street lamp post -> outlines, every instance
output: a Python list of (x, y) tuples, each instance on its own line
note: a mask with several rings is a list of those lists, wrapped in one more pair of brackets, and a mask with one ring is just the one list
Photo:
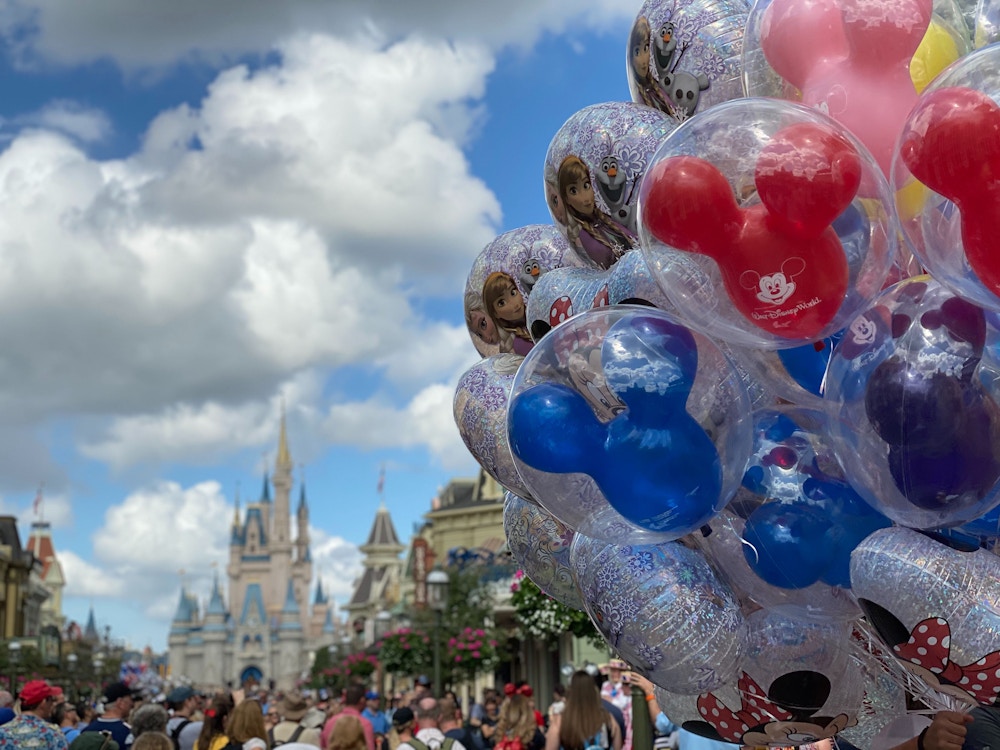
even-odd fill
[(67, 667), (67, 671), (70, 682), (70, 694), (73, 700), (77, 699), (76, 680), (75, 674), (78, 662), (78, 657), (75, 652), (71, 652), (66, 656)]
[(103, 683), (103, 674), (104, 660), (102, 652), (98, 652), (93, 659), (93, 664), (97, 685), (99, 691), (103, 691), (104, 686)]
[(12, 695), (16, 697), (18, 693), (17, 687), (18, 677), (18, 670), (21, 652), (21, 643), (17, 641), (11, 641), (8, 645), (8, 658), (10, 663), (11, 673), (10, 682)]
[(449, 576), (445, 571), (438, 567), (431, 571), (426, 577), (428, 607), (435, 611), (436, 616), (433, 648), (434, 674), (434, 689), (436, 698), (440, 698), (442, 694), (441, 639), (443, 613), (447, 606), (448, 598)]

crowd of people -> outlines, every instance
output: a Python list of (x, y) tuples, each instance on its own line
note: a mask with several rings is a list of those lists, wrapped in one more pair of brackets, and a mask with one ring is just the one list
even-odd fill
[[(417, 679), (410, 690), (385, 698), (364, 684), (352, 684), (336, 696), (325, 690), (275, 693), (254, 689), (228, 690), (209, 695), (186, 685), (149, 700), (122, 681), (106, 686), (96, 706), (86, 701), (73, 704), (59, 688), (39, 679), (24, 684), (15, 702), (11, 694), (0, 690), (0, 750), (272, 750), (492, 750), (752, 750), (700, 737), (674, 724), (658, 707), (654, 685), (615, 659), (598, 676), (582, 670), (574, 672), (567, 686), (556, 685), (545, 714), (537, 709), (532, 688), (526, 683), (486, 689), (481, 698), (465, 711), (459, 698), (451, 690), (435, 697), (425, 676)], [(942, 711), (921, 734), (892, 750), (962, 750), (972, 716)], [(828, 740), (809, 746), (809, 750), (834, 750), (835, 745)], [(856, 750), (838, 742), (836, 747)]]

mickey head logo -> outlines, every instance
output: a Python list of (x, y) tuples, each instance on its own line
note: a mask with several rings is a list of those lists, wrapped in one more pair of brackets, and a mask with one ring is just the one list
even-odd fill
[(854, 343), (863, 346), (867, 346), (874, 343), (877, 331), (875, 323), (866, 317), (862, 316), (853, 321), (850, 325), (851, 336)]
[(805, 270), (805, 261), (797, 256), (786, 260), (782, 263), (781, 270), (768, 275), (762, 276), (754, 270), (745, 271), (740, 277), (740, 285), (746, 289), (758, 289), (756, 298), (760, 301), (770, 305), (779, 305), (785, 302), (796, 290), (796, 284), (792, 279)]

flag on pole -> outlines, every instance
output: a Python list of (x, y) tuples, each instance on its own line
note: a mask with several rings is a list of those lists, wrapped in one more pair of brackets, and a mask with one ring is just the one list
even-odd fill
[(377, 492), (380, 497), (383, 493), (385, 474), (384, 464), (380, 469), (380, 471), (377, 488)]
[(36, 517), (39, 513), (43, 498), (43, 489), (44, 485), (40, 484), (38, 489), (36, 493), (35, 497), (33, 501), (33, 511)]

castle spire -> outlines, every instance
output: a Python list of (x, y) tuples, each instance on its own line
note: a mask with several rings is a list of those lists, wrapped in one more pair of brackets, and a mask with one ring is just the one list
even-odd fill
[(240, 503), (239, 484), (237, 482), (235, 494), (234, 509), (233, 526), (234, 530), (239, 528), (240, 524)]
[(279, 444), (275, 468), (276, 472), (285, 472), (290, 473), (292, 470), (292, 461), (288, 445), (286, 425), (286, 416), (284, 402), (282, 403)]

